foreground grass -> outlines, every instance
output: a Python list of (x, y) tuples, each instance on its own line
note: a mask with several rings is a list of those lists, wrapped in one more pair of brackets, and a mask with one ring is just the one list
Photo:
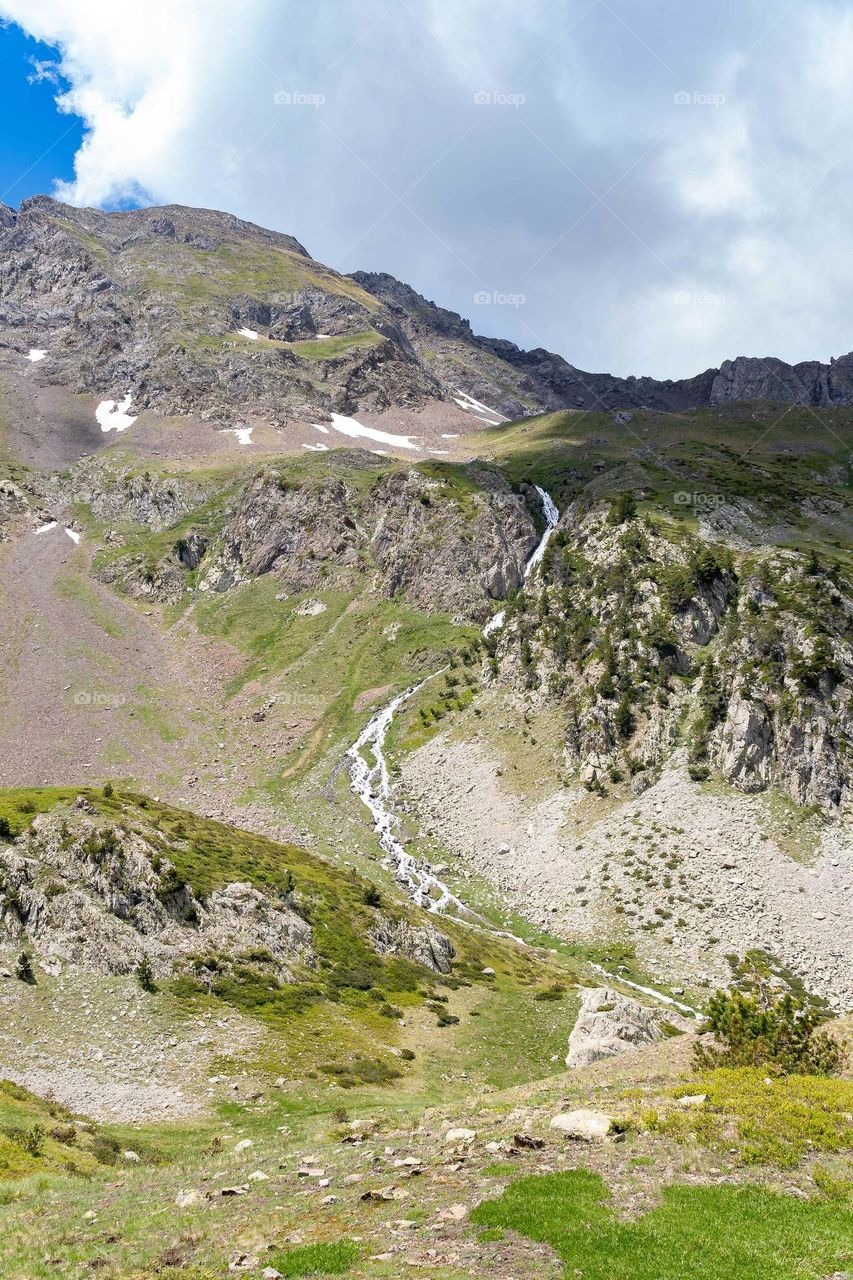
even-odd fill
[(707, 1103), (700, 1107), (651, 1109), (639, 1115), (643, 1126), (681, 1141), (700, 1140), (703, 1145), (731, 1149), (736, 1131), (739, 1159), (746, 1164), (770, 1163), (791, 1168), (808, 1152), (833, 1152), (853, 1149), (853, 1080), (808, 1075), (770, 1076), (765, 1068), (721, 1068), (699, 1074), (689, 1085), (675, 1092), (707, 1095)]
[(853, 1208), (823, 1201), (810, 1202), (754, 1188), (673, 1186), (665, 1189), (660, 1206), (634, 1221), (619, 1221), (609, 1203), (606, 1189), (600, 1176), (581, 1169), (565, 1173), (525, 1178), (510, 1185), (499, 1199), (482, 1203), (471, 1216), (472, 1223), (495, 1229), (510, 1229), (533, 1240), (549, 1244), (566, 1265), (565, 1275), (591, 1280), (693, 1280), (811, 1280), (845, 1269), (853, 1260)]
[(270, 1264), (284, 1277), (305, 1277), (336, 1275), (345, 1274), (358, 1259), (360, 1251), (358, 1245), (349, 1241), (343, 1240), (330, 1243), (319, 1243), (293, 1249), (275, 1255)]

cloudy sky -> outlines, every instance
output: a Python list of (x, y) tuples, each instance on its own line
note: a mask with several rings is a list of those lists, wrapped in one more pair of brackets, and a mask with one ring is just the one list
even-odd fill
[(216, 207), (297, 236), (316, 257), (343, 271), (386, 270), (472, 320), (475, 330), (558, 351), (584, 370), (685, 377), (739, 353), (822, 360), (853, 348), (848, 312), (853, 289), (853, 0), (530, 0), (187, 0), (0, 0), (0, 54), (10, 138), (5, 170), (9, 203), (45, 188), (73, 203), (103, 206), (171, 202)]

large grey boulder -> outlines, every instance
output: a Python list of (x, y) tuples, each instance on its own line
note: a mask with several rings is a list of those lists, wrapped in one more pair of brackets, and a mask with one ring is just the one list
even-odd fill
[(585, 1066), (600, 1060), (610, 1058), (635, 1047), (656, 1042), (661, 1036), (653, 1012), (638, 1002), (608, 988), (595, 988), (586, 990), (582, 999), (581, 1010), (569, 1038), (569, 1051), (565, 1061), (568, 1068)]
[(415, 927), (405, 920), (396, 921), (382, 920), (373, 930), (371, 936), (374, 947), (378, 954), (394, 954), (414, 961), (438, 973), (450, 974), (455, 950), (450, 938), (428, 925)]

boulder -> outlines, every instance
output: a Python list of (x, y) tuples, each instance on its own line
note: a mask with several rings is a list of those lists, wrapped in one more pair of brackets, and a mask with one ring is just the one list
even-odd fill
[(448, 1130), (445, 1136), (445, 1144), (467, 1144), (473, 1142), (476, 1138), (476, 1131), (466, 1128), (453, 1128)]
[(450, 973), (455, 949), (450, 938), (428, 925), (414, 927), (407, 920), (391, 921), (383, 918), (375, 927), (371, 935), (374, 947), (379, 955), (392, 954), (402, 956), (436, 972), (444, 974)]
[(613, 1118), (602, 1112), (584, 1109), (558, 1114), (550, 1121), (550, 1127), (573, 1139), (587, 1142), (602, 1141), (615, 1131)]
[(585, 1066), (600, 1060), (612, 1057), (634, 1047), (656, 1042), (661, 1035), (653, 1012), (637, 1001), (608, 988), (594, 988), (585, 991), (578, 1017), (569, 1037), (569, 1051), (565, 1061), (568, 1068)]

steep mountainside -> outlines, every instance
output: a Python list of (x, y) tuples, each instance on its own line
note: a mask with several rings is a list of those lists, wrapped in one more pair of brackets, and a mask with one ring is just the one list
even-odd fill
[(646, 377), (621, 378), (579, 370), (560, 356), (539, 348), (525, 352), (509, 341), (475, 335), (468, 320), (429, 301), (389, 274), (355, 272), (352, 278), (381, 302), (413, 345), (421, 361), (450, 393), (455, 386), (515, 418), (543, 409), (572, 408), (591, 410), (629, 408), (680, 410), (731, 401), (773, 401), (827, 406), (853, 404), (853, 353), (824, 365), (814, 360), (792, 366), (774, 358), (739, 357), (689, 379), (661, 381)]
[(589, 376), (557, 357), (474, 336), (467, 323), (385, 276), (344, 277), (316, 263), (296, 241), (215, 213), (175, 208), (102, 214), (39, 198), (0, 215), (0, 1271), (16, 1280), (149, 1280), (332, 1274), (528, 1277), (682, 1275), (686, 1256), (696, 1278), (844, 1276), (849, 1268), (853, 1085), (755, 1056), (716, 1063), (701, 1020), (715, 986), (804, 1001), (774, 1049), (794, 1053), (813, 1019), (853, 1009), (853, 409), (847, 409), (847, 358), (827, 368), (741, 360), (682, 384)]
[(40, 195), (24, 202), (17, 214), (5, 208), (0, 223), (0, 351), (38, 363), (45, 384), (124, 403), (134, 416), (147, 409), (168, 415), (199, 415), (222, 426), (249, 414), (275, 425), (340, 413), (453, 403), (486, 422), (559, 408), (650, 408), (678, 410), (736, 400), (764, 400), (825, 406), (853, 404), (853, 356), (792, 366), (771, 358), (738, 358), (690, 379), (675, 382), (587, 373), (542, 348), (527, 352), (506, 341), (475, 336), (468, 321), (435, 305), (389, 275), (357, 272), (345, 277), (315, 261), (296, 240), (218, 212), (174, 206), (115, 212), (72, 208)]

